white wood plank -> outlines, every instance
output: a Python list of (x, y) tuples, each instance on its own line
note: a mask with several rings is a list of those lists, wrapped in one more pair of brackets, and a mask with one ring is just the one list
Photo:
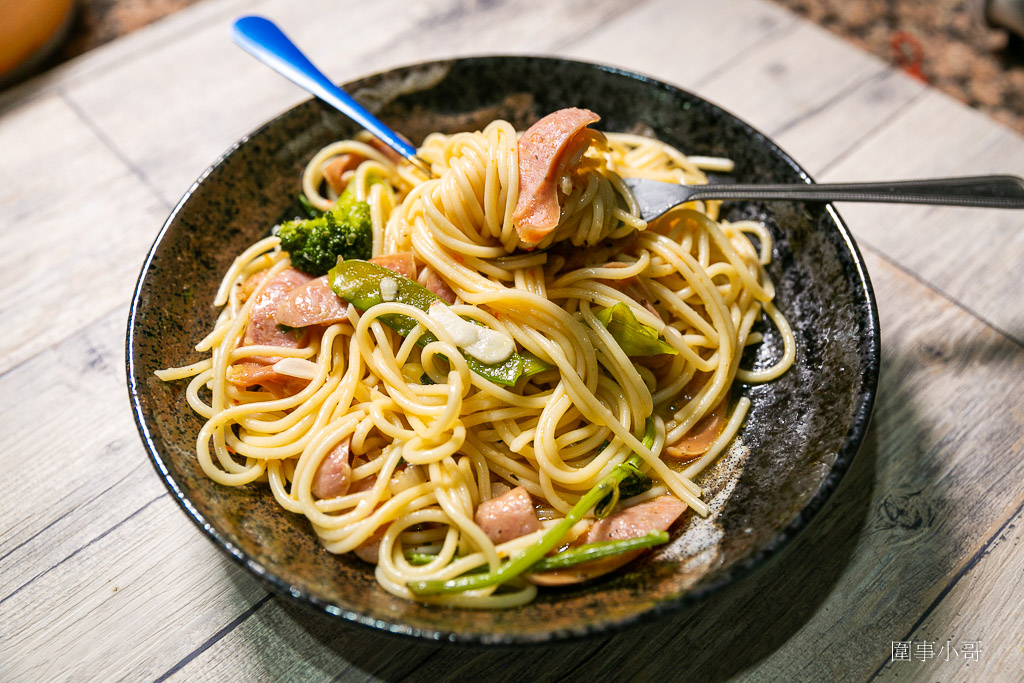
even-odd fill
[(906, 106), (927, 91), (925, 85), (895, 69), (885, 69), (844, 91), (814, 110), (771, 132), (773, 139), (817, 180), (820, 172), (861, 145), (901, 112)]
[(240, 14), (244, 11), (257, 11), (263, 3), (259, 0), (206, 0), (185, 7), (157, 21), (123, 35), (111, 42), (98, 47), (50, 69), (29, 80), (0, 92), (0, 113), (15, 106), (19, 106), (31, 98), (47, 95), (62, 87), (94, 77), (99, 72), (135, 59), (139, 55), (158, 46), (177, 39), (219, 16)]
[[(879, 300), (883, 346), (883, 368), (871, 432), (848, 478), (834, 499), (832, 513), (823, 515), (779, 560), (778, 571), (767, 569), (721, 607), (744, 616), (729, 632), (715, 636), (728, 642), (744, 642), (767, 624), (775, 624), (772, 647), (745, 672), (753, 680), (863, 680), (889, 657), (890, 640), (899, 640), (957, 572), (1023, 498), (1017, 482), (1024, 476), (1021, 434), (1024, 429), (1024, 415), (1020, 411), (992, 420), (991, 406), (1012, 403), (1024, 388), (1024, 351), (872, 254), (866, 257)], [(695, 667), (710, 666), (721, 649), (713, 648), (694, 662)], [(676, 641), (651, 646), (678, 647), (697, 634), (687, 628)], [(713, 629), (721, 623), (713, 618), (705, 628)]]
[(602, 640), (594, 639), (550, 647), (538, 646), (525, 649), (482, 649), (453, 648), (384, 636), (363, 628), (355, 628), (300, 609), (281, 600), (272, 600), (180, 670), (171, 681), (205, 678), (220, 680), (294, 680), (309, 681), (352, 680), (405, 680), (428, 681), (455, 680), (528, 680), (532, 682), (570, 680), (584, 680), (571, 676), (579, 664), (602, 654)]
[[(374, 634), (365, 628), (342, 624), (275, 599), (262, 606), (257, 612), (188, 663), (168, 680), (183, 681), (205, 678), (220, 680), (281, 680), (322, 681), (363, 679), (372, 680), (403, 679), (416, 669), (416, 664), (436, 651), (436, 647)], [(384, 672), (394, 672), (394, 678)]]
[(0, 500), (0, 519), (4, 519), (4, 532), (0, 540), (1, 600), (166, 491), (143, 452), (126, 399), (123, 359), (125, 310), (120, 307), (100, 321), (0, 376), (0, 393), (6, 404), (2, 414), (4, 446), (0, 451), (0, 467), (11, 484)]
[(258, 584), (196, 532), (169, 496), (163, 496), (39, 578), (2, 604), (3, 618), (0, 622), (0, 671), (5, 680), (75, 680), (153, 679), (163, 674), (266, 594)]
[[(221, 17), (182, 39), (157, 48), (118, 68), (111, 69), (81, 84), (69, 85), (68, 94), (160, 191), (165, 201), (174, 202), (196, 176), (240, 137), (273, 116), (309, 96), (235, 47), (229, 39), (230, 17)], [(614, 0), (549, 3), (539, 0), (517, 3), (501, 2), (479, 5), (453, 0), (416, 3), (389, 1), (349, 4), (340, 12), (335, 4), (324, 0), (293, 5), (285, 0), (270, 0), (260, 10), (279, 20), (283, 27), (334, 80), (341, 81), (399, 64), (458, 54), (502, 52), (544, 51), (598, 24), (621, 8)], [(376, 27), (380, 30), (345, 30), (345, 27)]]
[(791, 31), (781, 32), (754, 46), (744, 55), (744, 59), (715, 74), (713, 80), (702, 85), (700, 94), (735, 114), (768, 135), (784, 129), (821, 108), (846, 92), (885, 70), (885, 65), (875, 58), (812, 24), (800, 22)]
[(658, 0), (638, 5), (635, 10), (583, 36), (560, 49), (559, 54), (573, 58), (618, 66), (695, 90), (708, 77), (734, 61), (747, 58), (760, 42), (774, 36), (783, 35), (797, 24), (797, 18), (777, 5), (756, 0), (727, 0), (712, 3), (699, 0)]
[[(628, 15), (565, 46), (559, 53), (575, 58), (604, 62), (653, 76), (681, 86), (718, 103), (773, 137), (798, 162), (814, 175), (887, 122), (925, 89), (924, 85), (828, 33), (802, 22), (773, 4), (738, 0), (720, 3), (660, 1), (644, 5)], [(666, 45), (679, 45), (679, 58), (666, 59)]]
[[(1024, 589), (1024, 525), (1017, 509), (1017, 515), (995, 532), (993, 541), (975, 566), (971, 567), (917, 629), (897, 639), (909, 643), (910, 661), (889, 661), (879, 680), (1015, 680), (1024, 670), (1024, 647), (1018, 625), (1024, 623), (1024, 603), (1020, 599)], [(978, 651), (976, 655), (969, 654), (970, 649)]]
[[(964, 209), (937, 207), (843, 204), (839, 209), (858, 238), (897, 262), (936, 289), (943, 292), (1018, 339), (1024, 341), (1024, 311), (1018, 287), (1009, 284), (1019, 282), (1020, 265), (1024, 260), (1024, 215), (1019, 211)], [(938, 92), (929, 90), (883, 129), (827, 170), (820, 180), (856, 180), (910, 178), (1006, 173), (1024, 176), (1024, 138)]]
[[(0, 127), (0, 144), (5, 160), (0, 170), (0, 274), (0, 317), (4, 322), (4, 334), (0, 336), (0, 373), (127, 301), (148, 247), (168, 210), (126, 165), (89, 129), (57, 94), (33, 100), (3, 115), (4, 125)], [(16, 402), (12, 394), (0, 400)]]
[[(990, 419), (992, 406), (1010, 404), (1024, 389), (1024, 350), (875, 255), (868, 254), (868, 264), (880, 296), (884, 365), (873, 427), (851, 473), (821, 516), (778, 558), (744, 582), (667, 621), (631, 629), (601, 646), (600, 656), (566, 658), (565, 650), (538, 650), (507, 658), (501, 652), (440, 649), (415, 666), (416, 675), (430, 681), (456, 671), (465, 673), (493, 671), (511, 679), (534, 676), (556, 657), (560, 664), (571, 661), (572, 677), (582, 680), (616, 670), (630, 670), (638, 679), (655, 680), (677, 675), (682, 652), (688, 669), (715, 680), (735, 676), (757, 680), (864, 680), (888, 657), (890, 640), (900, 640), (948, 582), (970, 559), (1023, 497), (1016, 484), (1024, 475), (1024, 411), (1018, 410), (1000, 420)], [(295, 666), (300, 678), (351, 674), (353, 665), (381, 678), (409, 663), (402, 641), (348, 642), (344, 633), (316, 637), (331, 648), (303, 649), (290, 661), (285, 652), (321, 629), (313, 619), (284, 618), (270, 605), (190, 663), (182, 674), (205, 672), (228, 678), (276, 678)], [(390, 669), (378, 670), (388, 654), (395, 662)], [(1014, 662), (1005, 653), (993, 666)], [(736, 642), (748, 643), (751, 648), (737, 652)]]
[[(91, 478), (60, 477), (53, 488), (67, 488), (77, 484), (78, 489), (68, 496), (71, 500), (57, 499), (51, 508), (37, 509), (38, 516), (47, 522), (37, 529), (34, 519), (31, 531), (26, 533), (26, 520), (19, 519), (20, 528), (13, 529), (11, 535), (21, 539), (0, 555), (4, 579), (0, 594), (0, 602), (25, 589), (40, 576), (76, 553), (155, 499), (169, 495), (138, 447), (132, 447), (123, 451), (124, 461), (135, 463), (125, 468), (123, 475), (109, 483)], [(34, 509), (28, 505), (21, 504), (22, 510)], [(78, 454), (77, 461), (88, 460)]]

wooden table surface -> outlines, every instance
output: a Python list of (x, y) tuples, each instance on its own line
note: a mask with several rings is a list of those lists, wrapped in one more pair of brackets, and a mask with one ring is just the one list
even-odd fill
[[(306, 96), (230, 44), (227, 27), (238, 14), (255, 11), (273, 17), (338, 81), (429, 58), (488, 53), (555, 54), (620, 65), (698, 92), (772, 136), (819, 180), (857, 180), (1002, 172), (1024, 175), (1024, 138), (774, 5), (760, 0), (571, 0), (371, 2), (207, 0), (0, 96), (0, 482), (0, 680), (102, 679), (510, 679), (647, 680), (750, 678), (758, 680), (1024, 680), (1024, 213), (943, 208), (839, 205), (868, 263), (880, 309), (884, 357), (873, 423), (854, 466), (828, 504), (799, 538), (749, 578), (667, 619), (600, 639), (522, 650), (467, 650), (394, 639), (318, 617), (273, 596), (199, 533), (164, 488), (145, 455), (129, 410), (123, 371), (127, 309), (139, 268), (168, 211), (200, 172), (239, 137)], [(893, 658), (894, 643), (907, 643), (908, 662)]]

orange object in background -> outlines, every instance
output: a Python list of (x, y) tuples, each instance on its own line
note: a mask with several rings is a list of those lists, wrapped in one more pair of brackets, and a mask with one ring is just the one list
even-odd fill
[(893, 57), (902, 70), (919, 81), (927, 83), (928, 81), (922, 70), (924, 59), (923, 49), (919, 41), (912, 34), (905, 32), (898, 32), (892, 36), (890, 43), (890, 49)]
[(59, 45), (70, 26), (73, 13), (74, 0), (0, 0), (0, 82), (11, 80), (39, 63)]

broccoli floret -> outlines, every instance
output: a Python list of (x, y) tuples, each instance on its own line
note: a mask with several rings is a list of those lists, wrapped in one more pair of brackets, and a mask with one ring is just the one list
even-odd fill
[(344, 193), (334, 208), (319, 217), (308, 220), (297, 220), (284, 223), (274, 231), (281, 240), (281, 248), (289, 253), (293, 267), (316, 276), (324, 275), (337, 264), (339, 256), (343, 259), (369, 259), (372, 255), (373, 240), (369, 204), (355, 200), (353, 195)]

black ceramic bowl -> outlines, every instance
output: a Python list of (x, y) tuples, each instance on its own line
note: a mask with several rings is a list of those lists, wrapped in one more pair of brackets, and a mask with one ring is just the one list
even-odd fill
[[(278, 593), (327, 613), (377, 629), (434, 640), (474, 643), (528, 643), (606, 632), (699, 599), (761, 563), (810, 521), (836, 486), (859, 447), (870, 417), (879, 363), (877, 311), (864, 265), (848, 231), (832, 208), (819, 203), (726, 204), (724, 217), (763, 219), (776, 239), (770, 273), (777, 286), (777, 303), (794, 328), (798, 347), (796, 365), (776, 382), (736, 389), (753, 404), (736, 445), (701, 481), (714, 512), (708, 520), (693, 517), (674, 532), (672, 542), (613, 575), (578, 587), (542, 592), (533, 605), (506, 611), (475, 611), (425, 606), (392, 597), (375, 584), (370, 566), (349, 555), (333, 556), (319, 547), (307, 521), (278, 509), (269, 490), (259, 485), (228, 489), (205, 479), (197, 464), (193, 446), (201, 421), (185, 404), (184, 382), (161, 383), (152, 371), (199, 360), (192, 346), (210, 330), (216, 312), (210, 305), (220, 278), (234, 257), (282, 218), (296, 215), (301, 169), (317, 148), (358, 130), (346, 117), (311, 99), (280, 116), (242, 140), (200, 177), (168, 218), (144, 265), (131, 310), (127, 346), (129, 392), (142, 439), (161, 477), (187, 513), (213, 541)], [(603, 116), (598, 128), (612, 131), (647, 130), (689, 154), (726, 156), (736, 160), (736, 181), (810, 182), (808, 175), (770, 140), (724, 111), (694, 95), (643, 76), (591, 64), (532, 57), (484, 57), (435, 62), (395, 70), (349, 83), (347, 90), (415, 143), (429, 133), (479, 129), (497, 117), (523, 129), (542, 115), (567, 106), (587, 107)], [(768, 363), (779, 342), (769, 328), (765, 342), (747, 363)]]

